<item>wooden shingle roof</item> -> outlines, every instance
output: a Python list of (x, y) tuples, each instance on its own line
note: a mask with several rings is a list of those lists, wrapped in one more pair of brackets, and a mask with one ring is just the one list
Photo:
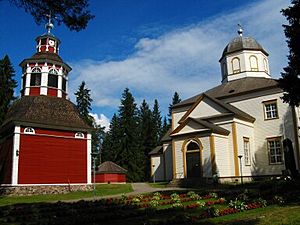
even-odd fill
[(105, 161), (107, 162), (104, 162), (99, 166), (97, 172), (96, 170), (96, 174), (107, 173), (119, 173), (124, 174), (128, 171), (127, 170), (118, 165), (113, 162), (109, 161)]
[(15, 101), (9, 109), (5, 119), (2, 125), (2, 129), (10, 124), (29, 125), (44, 128), (61, 129), (65, 130), (88, 131), (94, 129), (87, 124), (80, 116), (79, 112), (74, 104), (70, 101), (66, 99), (62, 98), (47, 96), (23, 96), (23, 97)]

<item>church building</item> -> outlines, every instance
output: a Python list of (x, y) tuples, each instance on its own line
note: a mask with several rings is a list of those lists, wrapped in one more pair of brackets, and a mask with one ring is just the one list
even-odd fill
[(156, 181), (160, 180), (197, 179), (210, 182), (214, 178), (218, 178), (220, 182), (239, 182), (242, 175), (245, 180), (252, 180), (256, 178), (270, 176), (278, 176), (285, 172), (296, 174), (300, 164), (299, 149), (299, 119), (300, 113), (299, 108), (290, 106), (282, 101), (283, 91), (279, 88), (277, 80), (271, 78), (269, 67), (268, 54), (262, 46), (253, 38), (243, 36), (243, 30), (239, 29), (238, 36), (231, 40), (225, 48), (219, 61), (221, 68), (222, 80), (221, 84), (206, 91), (183, 101), (172, 107), (172, 127), (162, 140), (162, 146), (158, 146), (150, 153), (151, 159), (151, 174)]
[(53, 26), (49, 18), (49, 22), (46, 26), (49, 32), (36, 38), (36, 53), (31, 57), (23, 60), (20, 64), (22, 71), (22, 76), (21, 97), (13, 102), (0, 129), (0, 185), (14, 186), (35, 185), (56, 185), (87, 184), (91, 183), (91, 134), (92, 128), (84, 122), (74, 104), (68, 100), (68, 74), (71, 70), (71, 67), (63, 61), (59, 55), (60, 40), (51, 33)]

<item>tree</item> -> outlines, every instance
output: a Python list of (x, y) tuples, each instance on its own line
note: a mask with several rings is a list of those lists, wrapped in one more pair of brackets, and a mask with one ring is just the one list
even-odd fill
[(138, 124), (137, 109), (136, 104), (134, 98), (127, 87), (122, 94), (121, 104), (119, 108), (120, 135), (119, 140), (120, 140), (121, 150), (120, 157), (117, 162), (122, 166), (128, 170), (127, 176), (130, 181), (139, 181), (142, 179), (143, 175), (142, 163), (143, 155), (142, 151), (140, 151), (139, 146)]
[(143, 176), (143, 180), (149, 180), (150, 176), (150, 160), (149, 153), (156, 145), (157, 134), (155, 126), (153, 114), (149, 108), (149, 106), (144, 99), (140, 107), (139, 114), (139, 130), (140, 138), (139, 136), (140, 144), (140, 149), (143, 153), (143, 162), (141, 165), (143, 168), (144, 173)]
[(160, 141), (160, 139), (162, 135), (162, 127), (161, 114), (159, 110), (159, 105), (157, 99), (155, 99), (152, 113), (154, 129), (153, 134), (155, 143), (154, 147), (158, 145)]
[(164, 116), (163, 122), (161, 130), (161, 134), (160, 141), (161, 139), (167, 132), (170, 128), (170, 125), (168, 124), (166, 116)]
[(60, 1), (50, 0), (10, 0), (11, 3), (18, 7), (23, 8), (26, 12), (31, 14), (37, 24), (41, 24), (43, 22), (47, 21), (46, 15), (51, 13), (52, 17), (55, 17), (59, 24), (63, 23), (71, 30), (79, 31), (85, 28), (90, 20), (94, 17), (87, 8), (88, 8), (89, 4), (88, 5), (88, 0), (70, 0), (66, 1), (58, 0)]
[(121, 138), (120, 127), (119, 119), (116, 114), (114, 114), (111, 120), (110, 124), (110, 128), (105, 137), (103, 141), (102, 152), (103, 161), (112, 161), (117, 163), (118, 162), (120, 158), (119, 153), (120, 155), (122, 148), (121, 150), (120, 136)]
[(90, 90), (86, 88), (85, 83), (85, 81), (82, 81), (77, 91), (78, 92), (75, 92), (77, 107), (81, 116), (85, 121), (85, 122), (91, 126), (93, 125), (93, 119), (89, 114), (89, 113), (91, 109), (91, 102), (93, 101), (90, 96)]
[(17, 83), (15, 79), (14, 80), (15, 72), (8, 56), (6, 54), (5, 57), (1, 60), (0, 61), (0, 125), (1, 125), (4, 119), (11, 102), (15, 99), (14, 94), (14, 89), (17, 85)]
[(168, 113), (169, 121), (169, 126), (170, 128), (172, 121), (172, 117), (171, 119), (172, 115), (172, 107), (176, 104), (180, 103), (181, 101), (181, 100), (178, 93), (176, 92), (175, 92), (172, 99), (172, 104), (169, 105), (169, 115)]
[(290, 25), (283, 25), (285, 34), (287, 39), (287, 43), (289, 48), (288, 62), (288, 66), (284, 68), (284, 72), (281, 73), (282, 77), (279, 80), (279, 84), (281, 88), (282, 88), (284, 92), (283, 97), (284, 102), (288, 103), (292, 106), (299, 106), (300, 100), (300, 49), (299, 45), (300, 41), (300, 0), (291, 0), (292, 6), (289, 7), (281, 11), (288, 21)]

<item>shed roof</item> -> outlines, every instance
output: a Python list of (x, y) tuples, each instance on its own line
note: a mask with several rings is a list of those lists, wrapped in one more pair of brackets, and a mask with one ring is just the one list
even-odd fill
[(147, 154), (149, 155), (162, 154), (163, 152), (163, 146), (158, 146), (156, 147), (151, 151)]
[(105, 161), (107, 162), (104, 162), (99, 166), (97, 172), (96, 170), (96, 174), (109, 173), (119, 173), (124, 174), (128, 171), (127, 170), (118, 165), (113, 162), (109, 161)]

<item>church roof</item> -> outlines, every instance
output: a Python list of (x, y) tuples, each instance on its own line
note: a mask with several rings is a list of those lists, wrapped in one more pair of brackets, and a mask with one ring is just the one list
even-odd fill
[(84, 131), (88, 131), (94, 128), (86, 124), (84, 120), (80, 116), (79, 112), (74, 104), (70, 101), (63, 98), (54, 97), (48, 96), (23, 96), (23, 97), (15, 101), (9, 109), (5, 119), (2, 125), (2, 129), (12, 123), (15, 124), (37, 126), (37, 127), (68, 130)]
[(206, 121), (201, 118), (194, 118), (188, 117), (185, 121), (178, 126), (171, 134), (172, 135), (170, 136), (175, 135), (187, 125), (189, 121), (193, 121), (211, 130), (211, 132), (223, 135), (229, 135), (230, 132), (228, 130), (214, 124), (210, 122)]
[(156, 147), (151, 151), (147, 154), (149, 155), (162, 154), (163, 152), (163, 146), (158, 146)]
[[(231, 97), (237, 96), (249, 93), (256, 92), (264, 90), (272, 89), (273, 88), (278, 90), (276, 91), (283, 91), (279, 88), (278, 83), (278, 81), (273, 79), (268, 78), (246, 77), (247, 78), (243, 78), (224, 83), (206, 91), (205, 93), (214, 98), (221, 100), (226, 98)], [(179, 107), (191, 105), (195, 103), (203, 93), (201, 93), (197, 95), (187, 99), (173, 106), (173, 108), (179, 108)]]
[(64, 63), (62, 59), (59, 55), (55, 53), (45, 52), (37, 52), (31, 57), (23, 60), (20, 64), (21, 68), (25, 63), (31, 62), (36, 63), (41, 62), (45, 62), (45, 61), (54, 63), (59, 64), (63, 64), (67, 66), (70, 71), (71, 69), (71, 67), (65, 63)]
[(96, 174), (107, 173), (121, 173), (125, 174), (127, 171), (127, 170), (116, 164), (110, 161), (107, 161), (103, 163), (99, 166), (97, 172), (96, 170)]
[(238, 36), (231, 40), (225, 48), (224, 48), (221, 59), (226, 55), (232, 53), (244, 50), (251, 50), (262, 51), (267, 57), (268, 55), (268, 54), (263, 48), (254, 38), (250, 37)]
[(165, 142), (170, 141), (172, 140), (170, 136), (170, 135), (172, 131), (171, 127), (161, 139), (161, 142)]

